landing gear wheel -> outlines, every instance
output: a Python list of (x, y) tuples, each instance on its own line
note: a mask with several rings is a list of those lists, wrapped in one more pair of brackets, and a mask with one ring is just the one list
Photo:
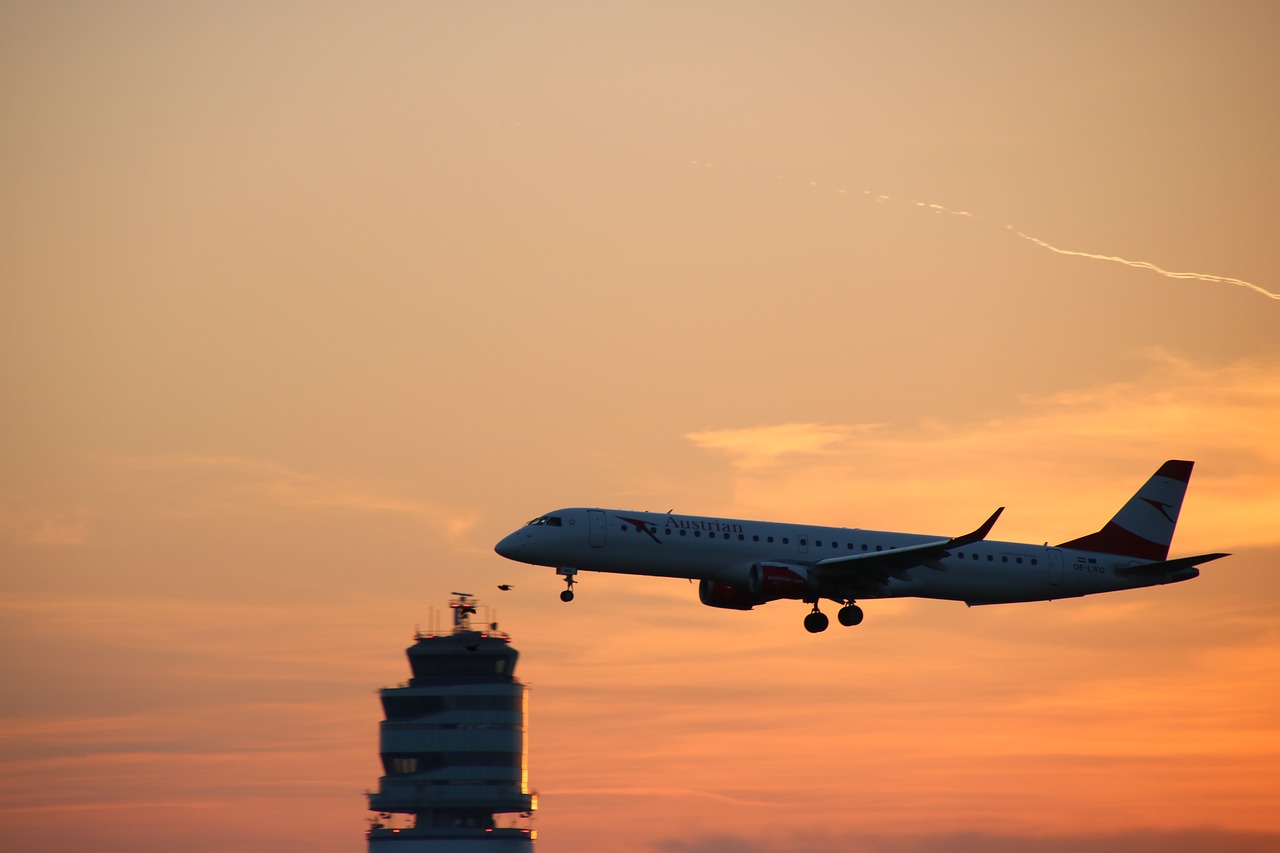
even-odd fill
[(560, 598), (562, 601), (567, 603), (573, 601), (575, 594), (572, 589), (565, 589), (560, 594)]
[(838, 611), (837, 618), (841, 625), (848, 627), (859, 625), (863, 620), (864, 616), (862, 609), (855, 604), (850, 603)]
[(819, 611), (816, 610), (806, 615), (803, 623), (806, 630), (811, 633), (819, 633), (827, 629), (829, 624), (829, 620), (827, 616)]

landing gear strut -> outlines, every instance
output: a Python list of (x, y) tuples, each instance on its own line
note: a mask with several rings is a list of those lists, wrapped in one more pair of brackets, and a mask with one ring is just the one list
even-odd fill
[(818, 607), (817, 602), (813, 602), (813, 608), (811, 612), (805, 616), (803, 624), (806, 630), (811, 633), (819, 633), (825, 631), (829, 624), (829, 619), (825, 614), (821, 613)]
[(567, 603), (572, 601), (575, 596), (572, 586), (576, 583), (575, 576), (578, 570), (571, 568), (557, 568), (557, 574), (565, 577), (566, 585), (567, 588), (560, 593), (560, 597), (562, 601)]

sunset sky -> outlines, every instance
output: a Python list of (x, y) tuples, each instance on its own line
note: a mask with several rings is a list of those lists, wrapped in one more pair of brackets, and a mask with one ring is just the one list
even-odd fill
[[(0, 849), (24, 851), (363, 851), (367, 790), (377, 786), (378, 689), (408, 677), (403, 650), (457, 589), (478, 594), (522, 653), (519, 675), (531, 686), (531, 778), (542, 853), (923, 853), (1280, 850), (1280, 17), (1275, 2), (563, 2), (7, 2), (0, 4), (0, 406)], [(491, 546), (526, 520), (558, 506), (603, 506), (959, 535), (1006, 505), (993, 539), (1058, 543), (1096, 530), (1164, 460), (1197, 461), (1172, 555), (1231, 551), (1190, 583), (1072, 601), (979, 608), (921, 600), (868, 601), (862, 626), (807, 635), (798, 601), (741, 613), (703, 607), (686, 581), (586, 574), (570, 606), (553, 571), (503, 561)]]

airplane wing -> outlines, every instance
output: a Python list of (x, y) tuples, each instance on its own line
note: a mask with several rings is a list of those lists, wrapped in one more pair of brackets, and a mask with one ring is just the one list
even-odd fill
[(1187, 568), (1192, 568), (1200, 564), (1226, 557), (1231, 555), (1226, 553), (1215, 553), (1144, 564), (1116, 569), (1118, 574), (1131, 576), (1160, 575), (1171, 573)]
[(1000, 507), (980, 526), (970, 533), (949, 539), (941, 539), (896, 549), (827, 558), (816, 562), (827, 577), (862, 578), (883, 580), (892, 577), (904, 579), (909, 570), (918, 566), (924, 566), (939, 571), (946, 571), (939, 560), (948, 555), (951, 549), (961, 547), (985, 539), (1005, 507)]

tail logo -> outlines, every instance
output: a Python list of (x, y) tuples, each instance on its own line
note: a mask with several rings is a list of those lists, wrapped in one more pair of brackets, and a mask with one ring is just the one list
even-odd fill
[(1171, 525), (1176, 524), (1176, 520), (1173, 514), (1173, 505), (1152, 499), (1148, 498), (1142, 498), (1143, 501), (1153, 507), (1165, 517)]

